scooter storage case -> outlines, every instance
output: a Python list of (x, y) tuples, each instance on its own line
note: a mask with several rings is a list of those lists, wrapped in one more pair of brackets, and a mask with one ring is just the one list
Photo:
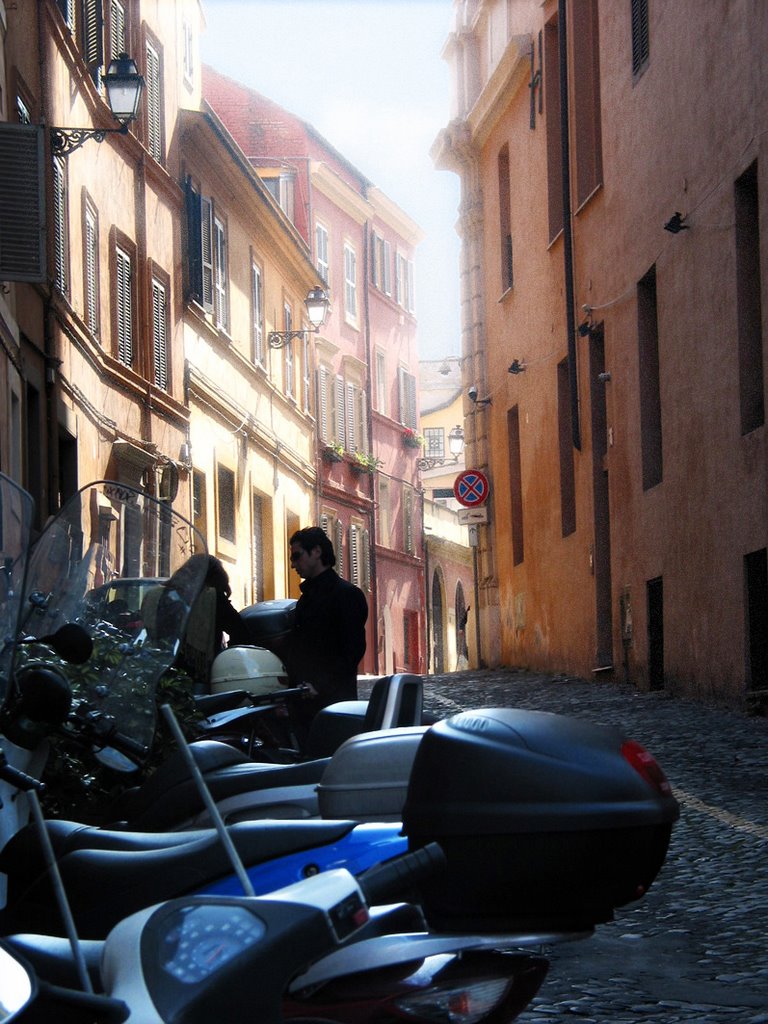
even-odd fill
[(653, 758), (617, 730), (550, 713), (508, 709), (469, 711), (437, 724), (426, 732), (415, 755), (402, 821), (412, 848), (437, 840), (444, 848), (448, 861), (447, 874), (423, 887), (428, 922), (436, 929), (471, 929), (488, 933), (515, 928), (580, 931), (612, 918), (614, 908), (641, 897), (662, 867), (678, 807), (665, 776)]
[(378, 733), (365, 733), (348, 739), (334, 754), (316, 790), (321, 817), (328, 819), (345, 819), (363, 822), (378, 821), (400, 821), (412, 767), (418, 746), (426, 731), (425, 727), (405, 727), (386, 730)]
[(240, 613), (241, 617), (245, 622), (249, 632), (252, 643), (272, 649), (274, 644), (278, 644), (286, 638), (292, 628), (296, 604), (296, 599), (277, 599), (264, 601), (244, 608)]

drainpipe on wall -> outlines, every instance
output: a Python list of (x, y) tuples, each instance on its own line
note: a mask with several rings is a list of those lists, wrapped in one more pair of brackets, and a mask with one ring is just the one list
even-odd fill
[(572, 438), (574, 448), (581, 451), (581, 439), (579, 407), (576, 338), (576, 324), (574, 304), (573, 255), (570, 172), (569, 114), (567, 43), (566, 0), (558, 0), (558, 28), (561, 134), (564, 264), (568, 359)]
[[(372, 449), (373, 445), (373, 405), (372, 360), (369, 303), (369, 221), (365, 222), (364, 229), (363, 275), (364, 285), (363, 293), (364, 305), (364, 332), (366, 351), (366, 384), (367, 396), (366, 411), (368, 436)], [(371, 584), (371, 604), (372, 636), (374, 655), (374, 671), (379, 673), (378, 610), (378, 594), (376, 582), (376, 513), (375, 490), (375, 473), (370, 473), (369, 478), (370, 503), (369, 564), (369, 577)]]

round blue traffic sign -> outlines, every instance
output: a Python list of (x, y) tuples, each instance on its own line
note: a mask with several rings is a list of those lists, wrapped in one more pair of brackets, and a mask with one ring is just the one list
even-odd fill
[(484, 504), (489, 494), (489, 483), (487, 477), (480, 471), (473, 469), (468, 469), (458, 475), (454, 483), (454, 495), (458, 502), (466, 507), (474, 507)]

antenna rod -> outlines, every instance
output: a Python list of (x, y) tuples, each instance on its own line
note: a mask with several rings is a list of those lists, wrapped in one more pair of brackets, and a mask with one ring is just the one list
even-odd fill
[(247, 872), (227, 830), (218, 808), (214, 801), (180, 727), (171, 707), (166, 704), (160, 708), (185, 759), (193, 779), (209, 813), (232, 866), (239, 879), (246, 897), (256, 895)]

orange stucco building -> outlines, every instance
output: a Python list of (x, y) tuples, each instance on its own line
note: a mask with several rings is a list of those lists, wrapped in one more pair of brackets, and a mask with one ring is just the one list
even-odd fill
[(492, 486), (491, 519), (482, 529), (479, 554), (483, 647), (488, 663), (524, 664), (738, 703), (768, 688), (768, 618), (765, 387), (766, 256), (768, 8), (754, 0), (717, 4), (597, 0), (481, 0), (454, 4), (455, 23), (443, 53), (454, 71), (453, 119), (433, 145), (434, 160), (461, 176), (463, 377), (465, 396), (466, 462), (487, 470)]

